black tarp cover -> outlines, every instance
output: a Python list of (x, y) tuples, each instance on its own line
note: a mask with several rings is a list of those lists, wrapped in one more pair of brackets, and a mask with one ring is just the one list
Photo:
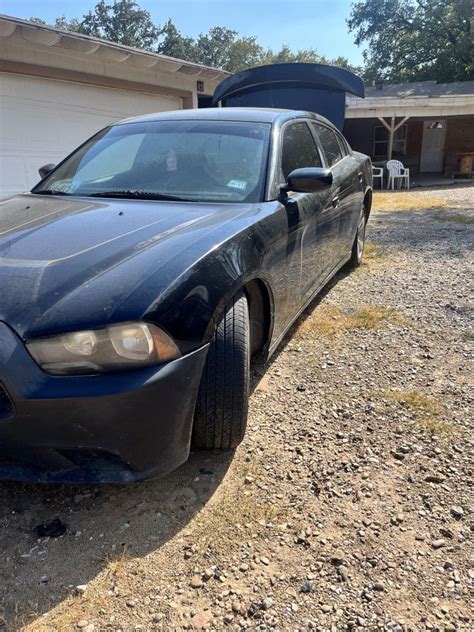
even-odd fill
[(354, 74), (344, 69), (320, 64), (298, 63), (287, 63), (262, 66), (249, 69), (226, 78), (216, 88), (213, 98), (214, 105), (220, 101), (224, 107), (268, 107), (310, 111), (323, 115), (341, 130), (344, 124), (345, 92), (364, 98), (364, 86), (362, 80)]

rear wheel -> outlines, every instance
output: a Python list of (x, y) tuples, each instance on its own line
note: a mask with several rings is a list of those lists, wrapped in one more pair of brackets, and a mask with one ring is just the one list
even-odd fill
[(235, 448), (242, 440), (246, 430), (249, 390), (250, 340), (249, 327), (249, 316), (247, 300), (243, 293), (239, 293), (233, 298), (218, 323), (209, 350), (200, 385), (194, 419), (192, 444), (197, 449), (224, 449)]
[(363, 208), (361, 212), (360, 217), (358, 223), (357, 230), (351, 253), (351, 257), (349, 261), (349, 267), (356, 268), (360, 266), (362, 262), (365, 243), (367, 217), (366, 219), (365, 209)]

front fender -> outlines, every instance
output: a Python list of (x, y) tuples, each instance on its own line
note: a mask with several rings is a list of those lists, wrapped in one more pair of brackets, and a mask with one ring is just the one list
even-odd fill
[(208, 342), (222, 313), (232, 297), (249, 282), (256, 279), (264, 283), (270, 298), (272, 313), (274, 302), (271, 276), (261, 267), (264, 259), (264, 243), (257, 235), (254, 226), (249, 229), (225, 242), (197, 262), (177, 279), (147, 312), (143, 318), (157, 323), (171, 334), (184, 353)]

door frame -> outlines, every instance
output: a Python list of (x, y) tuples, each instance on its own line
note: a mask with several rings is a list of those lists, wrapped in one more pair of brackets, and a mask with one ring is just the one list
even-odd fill
[[(442, 173), (443, 171), (445, 155), (445, 146), (447, 127), (447, 122), (445, 118), (434, 118), (432, 119), (423, 119), (423, 125), (422, 140), (420, 154), (420, 173)], [(442, 124), (443, 136), (443, 147), (441, 151), (441, 167), (439, 170), (427, 169), (423, 169), (423, 162), (424, 154), (427, 155), (428, 151), (425, 133), (427, 129), (428, 124), (438, 122)]]

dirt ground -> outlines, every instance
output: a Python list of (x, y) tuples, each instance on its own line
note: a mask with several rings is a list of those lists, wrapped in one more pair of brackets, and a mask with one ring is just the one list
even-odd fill
[[(127, 486), (61, 487), (0, 483), (0, 615), (4, 630), (179, 630), (183, 629), (280, 630), (473, 630), (471, 593), (474, 580), (472, 492), (473, 400), (472, 379), (472, 256), (474, 212), (474, 187), (457, 185), (429, 191), (377, 195), (369, 226), (366, 262), (355, 274), (341, 273), (295, 325), (266, 370), (256, 370), (247, 437), (235, 454), (194, 454), (184, 466), (166, 478)], [(68, 526), (61, 537), (38, 538), (34, 527), (56, 518)]]

